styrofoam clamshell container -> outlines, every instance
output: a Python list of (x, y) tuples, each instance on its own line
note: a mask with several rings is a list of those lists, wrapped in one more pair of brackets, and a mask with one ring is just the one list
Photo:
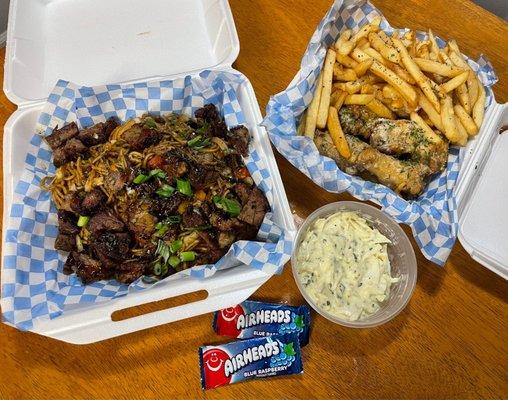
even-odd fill
[(458, 238), (465, 249), (475, 260), (504, 278), (508, 280), (508, 201), (508, 127), (508, 103), (499, 104), (494, 101), (487, 108), (481, 130), (475, 139), (471, 141), (466, 148), (462, 150), (464, 157), (455, 190), (457, 200), (459, 220)]
[[(35, 130), (37, 120), (48, 95), (59, 78), (87, 86), (117, 83), (169, 79), (196, 74), (205, 69), (230, 71), (239, 51), (239, 42), (228, 0), (152, 0), (148, 2), (140, 0), (37, 0), (31, 1), (11, 0), (5, 64), (4, 92), (18, 107), (6, 123), (4, 130), (4, 197), (3, 236), (5, 241), (5, 222), (12, 204), (14, 188), (22, 173), (28, 143)], [(72, 343), (90, 343), (232, 306), (242, 302), (270, 278), (270, 274), (245, 266), (238, 267), (216, 272), (211, 278), (200, 280), (192, 277), (160, 283), (152, 288), (102, 303), (67, 310), (56, 319), (35, 320), (33, 332)], [(258, 103), (251, 84), (247, 81), (240, 89), (239, 101), (253, 139), (253, 145), (264, 158), (271, 173), (274, 189), (274, 220), (294, 237), (296, 228), (266, 131), (258, 125), (262, 119)], [(115, 322), (111, 320), (111, 314), (115, 311), (200, 290), (208, 291), (207, 299)]]

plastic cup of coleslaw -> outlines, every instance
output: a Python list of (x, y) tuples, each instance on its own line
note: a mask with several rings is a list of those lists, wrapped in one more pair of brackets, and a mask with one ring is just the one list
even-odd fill
[[(405, 308), (411, 297), (416, 283), (417, 273), (417, 264), (415, 254), (411, 244), (407, 236), (398, 224), (390, 217), (378, 209), (368, 204), (352, 201), (341, 201), (326, 205), (316, 210), (310, 214), (298, 231), (291, 259), (293, 275), (299, 289), (306, 301), (321, 315), (331, 321), (344, 326), (355, 328), (370, 328), (386, 323), (397, 315)], [(388, 246), (388, 255), (391, 267), (391, 276), (399, 279), (391, 285), (388, 298), (380, 304), (380, 308), (374, 313), (364, 318), (354, 321), (343, 319), (326, 311), (314, 302), (301, 281), (297, 266), (297, 258), (301, 243), (307, 232), (314, 224), (317, 219), (326, 217), (341, 211), (354, 211), (367, 220), (369, 225), (375, 228), (392, 242)]]

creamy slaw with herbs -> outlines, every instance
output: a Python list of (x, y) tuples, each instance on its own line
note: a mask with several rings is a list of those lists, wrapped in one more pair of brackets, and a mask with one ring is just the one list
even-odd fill
[(317, 219), (305, 234), (301, 243), (297, 257), (297, 271), (306, 292), (318, 307), (339, 318), (351, 321), (364, 319), (378, 311), (381, 303), (389, 296), (391, 284), (400, 280), (391, 276), (391, 270), (387, 247), (391, 242), (356, 212), (341, 211), (323, 218)]

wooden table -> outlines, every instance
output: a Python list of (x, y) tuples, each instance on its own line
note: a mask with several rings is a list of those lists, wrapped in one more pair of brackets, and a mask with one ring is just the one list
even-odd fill
[[(176, 398), (359, 398), (475, 398), (508, 397), (507, 282), (472, 260), (458, 242), (444, 269), (430, 263), (417, 251), (419, 273), (417, 286), (409, 306), (394, 320), (381, 327), (363, 331), (343, 328), (314, 315), (311, 344), (303, 350), (305, 373), (299, 376), (245, 383), (204, 392), (200, 388), (197, 349), (202, 344), (219, 341), (211, 328), (210, 314), (87, 346), (74, 346), (0, 325), (0, 398)], [(316, 26), (330, 5), (330, 0), (274, 0), (230, 1), (241, 42), (241, 52), (235, 66), (251, 79), (263, 111), (270, 96), (284, 89), (297, 71), (301, 57)], [(469, 1), (409, 0), (403, 2), (373, 0), (393, 25), (422, 29), (430, 28), (444, 38), (455, 38), (465, 53), (476, 58), (482, 52), (489, 56), (500, 78), (494, 89), (499, 103), (508, 101), (508, 24)], [(278, 155), (278, 162), (292, 209), (302, 219), (318, 207), (333, 201), (351, 199), (346, 195), (330, 194), (315, 185)], [(295, 286), (289, 264), (282, 275), (274, 277), (256, 293), (256, 297), (298, 304), (304, 301)], [(2, 94), (0, 98), (0, 122), (2, 126), (15, 108)], [(165, 301), (162, 306), (174, 305), (174, 301)], [(154, 306), (142, 308), (152, 311)]]

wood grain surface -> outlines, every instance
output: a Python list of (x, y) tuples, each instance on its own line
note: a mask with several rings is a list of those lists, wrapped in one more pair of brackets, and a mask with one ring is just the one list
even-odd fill
[[(197, 350), (200, 345), (223, 341), (212, 332), (210, 314), (87, 346), (74, 346), (29, 333), (23, 333), (5, 325), (0, 324), (0, 399), (36, 398), (41, 399), (80, 398), (263, 398), (508, 398), (508, 283), (471, 259), (458, 242), (446, 266), (440, 268), (428, 262), (419, 252), (413, 241), (418, 259), (418, 281), (411, 303), (397, 318), (383, 326), (368, 330), (347, 329), (333, 324), (314, 314), (310, 345), (303, 350), (304, 375), (264, 380), (239, 384), (204, 392), (200, 388)], [(316, 26), (331, 4), (331, 0), (231, 0), (231, 4), (241, 44), (241, 52), (234, 66), (250, 78), (263, 111), (270, 96), (284, 89), (298, 70), (301, 57)], [(373, 0), (393, 25), (418, 29), (430, 29), (444, 38), (455, 38), (465, 53), (475, 58), (482, 52), (490, 58), (500, 78), (494, 89), (498, 102), (506, 102), (508, 98), (508, 24), (467, 0), (407, 0), (403, 1)], [(351, 199), (348, 195), (329, 194), (314, 184), (278, 155), (278, 162), (292, 210), (302, 219), (318, 207), (333, 201)], [(300, 304), (303, 300), (296, 287), (288, 263), (283, 274), (273, 278), (255, 294), (256, 298)], [(0, 98), (0, 123), (2, 127), (15, 108), (2, 94)], [(191, 295), (184, 300), (196, 299)], [(148, 306), (143, 311), (153, 310)]]

